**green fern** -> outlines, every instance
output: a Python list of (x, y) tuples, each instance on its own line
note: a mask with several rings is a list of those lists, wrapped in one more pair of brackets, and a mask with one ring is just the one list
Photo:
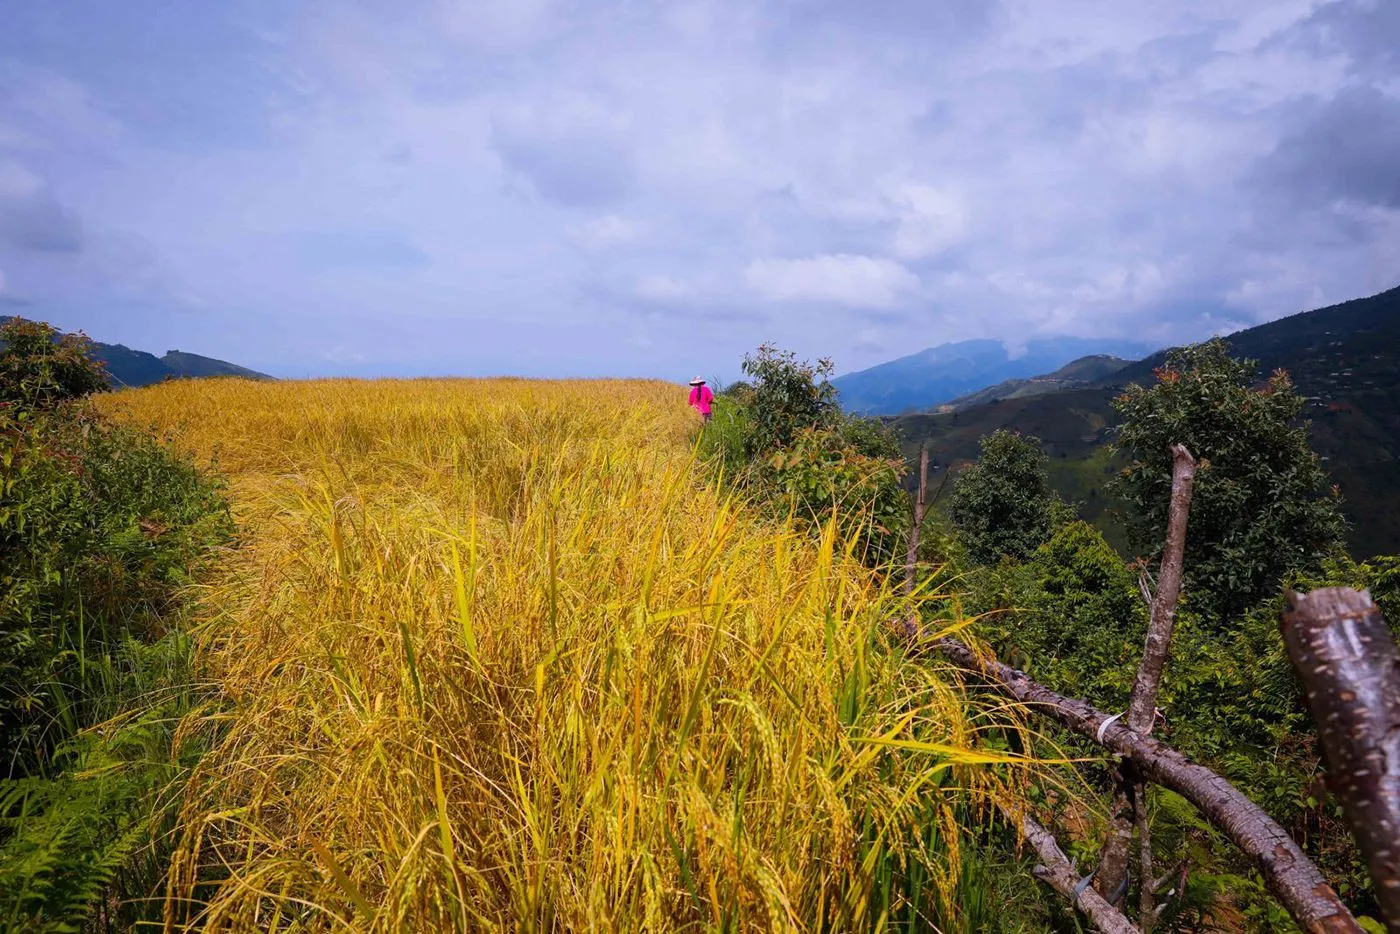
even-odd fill
[(8, 930), (79, 932), (92, 907), (112, 885), (124, 863), (141, 842), (145, 828), (135, 814), (143, 783), (124, 771), (104, 772), (90, 778), (26, 779), (0, 781), (0, 834), (6, 840), (0, 848), (0, 917)]

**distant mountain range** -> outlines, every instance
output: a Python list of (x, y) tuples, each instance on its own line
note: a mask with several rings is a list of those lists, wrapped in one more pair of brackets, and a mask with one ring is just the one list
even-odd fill
[(113, 345), (95, 342), (95, 356), (106, 364), (113, 385), (119, 387), (137, 387), (152, 384), (172, 378), (199, 378), (219, 376), (233, 376), (261, 380), (273, 379), (270, 376), (220, 360), (191, 353), (172, 350), (159, 357), (149, 353), (130, 349), (122, 345)]
[[(1306, 417), (1311, 420), (1311, 438), (1344, 497), (1344, 510), (1352, 526), (1350, 541), (1356, 557), (1400, 553), (1400, 287), (1377, 295), (1295, 315), (1227, 336), (1233, 355), (1259, 360), (1261, 378), (1277, 367), (1286, 369), (1308, 402)], [(1151, 384), (1167, 353), (1160, 352), (1126, 366), (1092, 384), (1029, 396), (1010, 396), (949, 411), (910, 414), (892, 420), (905, 439), (906, 453), (913, 455), (925, 441), (937, 465), (955, 471), (977, 457), (981, 437), (1003, 426), (1041, 439), (1050, 457), (1052, 480), (1063, 496), (1082, 504), (1081, 513), (1121, 546), (1123, 537), (1112, 512), (1117, 508), (1103, 488), (1119, 467), (1107, 448), (1118, 419), (1111, 402), (1127, 383)]]
[(1079, 358), (1049, 374), (1023, 379), (1011, 379), (957, 398), (936, 407), (936, 411), (953, 411), (1001, 400), (1023, 398), (1069, 389), (1093, 385), (1122, 370), (1134, 362), (1120, 357), (1099, 354)]
[(139, 387), (174, 378), (196, 378), (220, 376), (234, 376), (268, 381), (270, 376), (217, 359), (175, 350), (168, 351), (161, 357), (118, 344), (109, 344), (93, 341), (94, 356), (106, 364), (110, 380), (114, 387)]
[(1138, 360), (1157, 348), (1123, 340), (1061, 337), (1031, 340), (1022, 353), (1014, 356), (1000, 340), (973, 340), (944, 344), (870, 368), (837, 377), (831, 381), (838, 390), (841, 403), (848, 411), (869, 415), (896, 415), (912, 411), (926, 410), (1008, 380), (1024, 380), (1051, 372), (1089, 355), (1107, 355)]

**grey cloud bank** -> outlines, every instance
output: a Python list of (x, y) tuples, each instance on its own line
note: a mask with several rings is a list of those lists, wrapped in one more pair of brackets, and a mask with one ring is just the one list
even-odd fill
[(152, 351), (177, 346), (285, 376), (325, 374), (736, 375), (739, 355), (768, 339), (851, 370), (943, 342), (992, 336), (1017, 346), (1036, 336), (1103, 336), (1161, 343), (1191, 339), (1387, 288), (1400, 281), (1400, 8), (1389, 0), (1195, 2), (700, 0), (653, 3), (547, 0), (174, 4), (77, 0), (62, 4), (10, 3), (0, 35), (0, 305)]

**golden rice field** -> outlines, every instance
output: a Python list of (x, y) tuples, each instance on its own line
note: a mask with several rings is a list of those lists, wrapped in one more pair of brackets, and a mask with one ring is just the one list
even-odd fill
[(694, 424), (677, 388), (651, 381), (322, 381), (279, 383), (181, 381), (105, 397), (100, 404), (117, 417), (164, 432), (227, 474), (242, 537), (201, 589), (195, 643), (212, 702), (181, 729), (212, 744), (189, 786), (167, 901), (167, 922), (223, 930), (870, 930), (901, 919), (949, 925), (957, 918), (958, 821), (1015, 772), (976, 750), (979, 718), (934, 667), (890, 651), (884, 633), (904, 607), (897, 592), (850, 558), (846, 543), (769, 520), (717, 490), (692, 454)]

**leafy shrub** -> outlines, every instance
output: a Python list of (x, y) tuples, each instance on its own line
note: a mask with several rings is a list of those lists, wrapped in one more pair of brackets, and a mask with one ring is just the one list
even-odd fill
[(774, 510), (791, 513), (818, 526), (835, 516), (844, 534), (857, 533), (867, 563), (885, 564), (899, 554), (909, 523), (909, 500), (899, 483), (907, 470), (894, 433), (880, 420), (845, 415), (837, 405), (835, 388), (827, 381), (833, 365), (827, 359), (814, 364), (797, 360), (794, 354), (766, 344), (744, 359), (743, 368), (750, 380), (729, 386), (717, 397), (713, 419), (702, 431), (698, 448), (711, 465)]
[(203, 551), (229, 534), (230, 518), (220, 489), (190, 464), (144, 433), (104, 423), (84, 407), (67, 406), (50, 412), (0, 414), (0, 684), (0, 722), (5, 760), (40, 766), (54, 746), (80, 726), (114, 714), (114, 698), (88, 675), (102, 670), (89, 660), (104, 657), (127, 636), (156, 640), (193, 563)]
[[(148, 434), (104, 422), (80, 396), (96, 389), (101, 370), (86, 360), (83, 343), (52, 340), (52, 328), (27, 323), (6, 326), (0, 371), (0, 592), (0, 830), (0, 925), (9, 929), (76, 930), (96, 902), (112, 918), (108, 889), (121, 878), (148, 893), (156, 878), (147, 855), (144, 872), (133, 873), (138, 848), (148, 846), (152, 822), (165, 814), (154, 802), (179, 760), (171, 751), (173, 722), (192, 703), (189, 640), (174, 626), (192, 569), (231, 533), (231, 519), (219, 484)], [(88, 729), (105, 722), (100, 735)]]
[[(1158, 703), (1164, 714), (1155, 734), (1194, 759), (1218, 771), (1287, 828), (1357, 910), (1374, 910), (1366, 872), (1339, 807), (1326, 790), (1314, 725), (1305, 707), (1279, 632), (1281, 592), (1225, 624), (1185, 603), (1178, 614), (1170, 662)], [(1141, 653), (1147, 613), (1133, 571), (1091, 526), (1078, 521), (1059, 530), (1025, 562), (1005, 561), (997, 567), (977, 569), (971, 577), (970, 610), (986, 615), (981, 628), (1003, 658), (1054, 689), (1114, 712), (1125, 709)], [(1154, 847), (1164, 864), (1189, 856), (1195, 882), (1190, 899), (1180, 907), (1207, 910), (1212, 899), (1246, 888), (1259, 890), (1250, 917), (1260, 930), (1289, 930), (1266, 926), (1271, 909), (1252, 867), (1224, 838), (1204, 825), (1188, 806), (1164, 806), (1175, 799), (1154, 792), (1158, 807), (1153, 826)], [(1326, 586), (1368, 587), (1393, 626), (1400, 620), (1400, 558), (1383, 558), (1361, 565), (1344, 558), (1326, 561), (1318, 573), (1290, 575), (1287, 585), (1304, 591)], [(1065, 744), (1092, 756), (1096, 750), (1067, 736)]]
[(979, 613), (993, 612), (986, 629), (1000, 646), (1003, 657), (1013, 658), (1042, 681), (1071, 696), (1084, 698), (1104, 709), (1125, 709), (1140, 654), (1147, 614), (1133, 573), (1095, 528), (1080, 520), (1062, 527), (1022, 565), (1010, 564), (977, 579), (981, 596), (973, 602)]
[(746, 405), (751, 414), (752, 423), (746, 438), (746, 454), (752, 459), (792, 445), (802, 430), (832, 427), (842, 418), (836, 391), (828, 379), (834, 368), (830, 359), (822, 359), (815, 365), (797, 360), (793, 352), (779, 350), (771, 344), (764, 344), (753, 354), (745, 356), (742, 366), (744, 372), (752, 381)]
[(15, 318), (0, 325), (0, 402), (27, 408), (39, 408), (106, 389), (108, 384), (104, 365), (90, 356), (91, 342), (81, 334), (60, 336), (57, 330), (46, 324)]
[(713, 403), (711, 421), (703, 426), (697, 441), (697, 448), (702, 458), (713, 468), (732, 481), (742, 477), (750, 462), (748, 451), (749, 439), (752, 429), (751, 407), (727, 389), (717, 395)]
[(855, 533), (859, 537), (867, 564), (886, 564), (896, 556), (909, 527), (909, 500), (900, 483), (906, 467), (898, 458), (868, 454), (865, 449), (838, 429), (803, 429), (791, 446), (768, 455), (767, 465), (771, 472), (769, 483), (782, 492), (797, 514), (818, 526), (835, 517), (843, 536)]

